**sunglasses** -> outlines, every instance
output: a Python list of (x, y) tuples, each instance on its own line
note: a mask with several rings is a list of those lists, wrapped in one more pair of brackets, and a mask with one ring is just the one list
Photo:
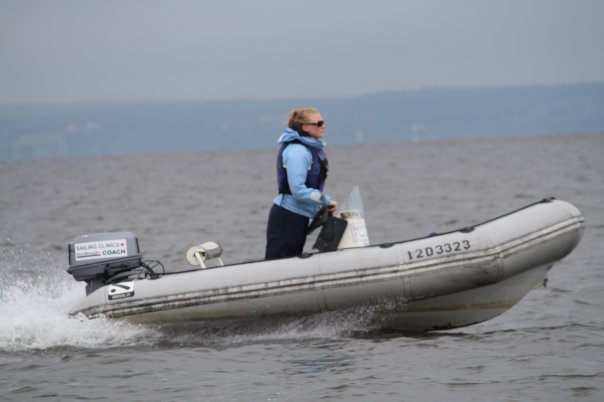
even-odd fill
[(320, 120), (316, 122), (303, 123), (303, 124), (312, 125), (319, 127), (321, 127), (326, 123), (322, 120)]

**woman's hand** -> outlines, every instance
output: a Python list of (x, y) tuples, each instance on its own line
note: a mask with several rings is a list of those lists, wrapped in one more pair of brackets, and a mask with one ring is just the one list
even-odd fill
[(327, 208), (329, 212), (333, 214), (336, 212), (337, 208), (337, 201), (335, 200), (330, 200), (330, 201)]

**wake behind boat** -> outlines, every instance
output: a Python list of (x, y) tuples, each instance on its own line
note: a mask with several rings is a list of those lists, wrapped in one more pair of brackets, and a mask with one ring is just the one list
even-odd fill
[[(199, 269), (172, 273), (158, 272), (156, 263), (142, 261), (137, 238), (131, 232), (109, 233), (79, 236), (69, 246), (70, 273), (77, 280), (87, 282), (87, 294), (73, 310), (73, 314), (81, 313), (89, 317), (103, 316), (144, 323), (200, 321), (200, 325), (218, 325), (222, 322), (257, 320), (343, 310), (370, 316), (372, 322), (379, 327), (401, 331), (423, 331), (461, 327), (485, 321), (502, 313), (514, 305), (536, 285), (543, 282), (554, 263), (568, 255), (580, 241), (584, 228), (584, 220), (579, 210), (569, 202), (553, 199), (546, 199), (516, 211), (471, 227), (412, 240), (308, 254), (288, 259), (249, 262), (222, 266), (219, 244), (209, 243), (190, 250), (188, 260), (199, 263)], [(213, 261), (219, 264), (203, 269), (206, 264)]]

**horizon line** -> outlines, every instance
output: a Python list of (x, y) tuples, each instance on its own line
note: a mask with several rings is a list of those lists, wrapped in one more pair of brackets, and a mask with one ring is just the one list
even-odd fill
[(604, 81), (577, 81), (575, 82), (545, 83), (523, 84), (500, 84), (456, 86), (422, 86), (415, 88), (409, 88), (386, 90), (377, 90), (357, 95), (327, 96), (319, 97), (307, 97), (305, 96), (297, 98), (293, 97), (259, 98), (236, 97), (230, 98), (175, 98), (170, 97), (166, 98), (144, 98), (92, 100), (54, 101), (0, 101), (0, 107), (54, 106), (67, 106), (101, 104), (120, 103), (220, 103), (243, 102), (287, 102), (339, 100), (348, 100), (383, 94), (429, 91), (450, 91), (492, 89), (515, 88), (535, 88), (581, 86), (595, 86), (604, 85)]

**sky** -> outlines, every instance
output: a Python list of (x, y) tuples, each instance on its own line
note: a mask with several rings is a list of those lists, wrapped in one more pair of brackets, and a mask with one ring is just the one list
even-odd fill
[(324, 98), (358, 96), (376, 92), (441, 87), (465, 87), (550, 84), (604, 81), (604, 1), (598, 0), (312, 0), (302, 1), (272, 0), (46, 0), (0, 0), (0, 103), (58, 103), (88, 101), (262, 99)]

